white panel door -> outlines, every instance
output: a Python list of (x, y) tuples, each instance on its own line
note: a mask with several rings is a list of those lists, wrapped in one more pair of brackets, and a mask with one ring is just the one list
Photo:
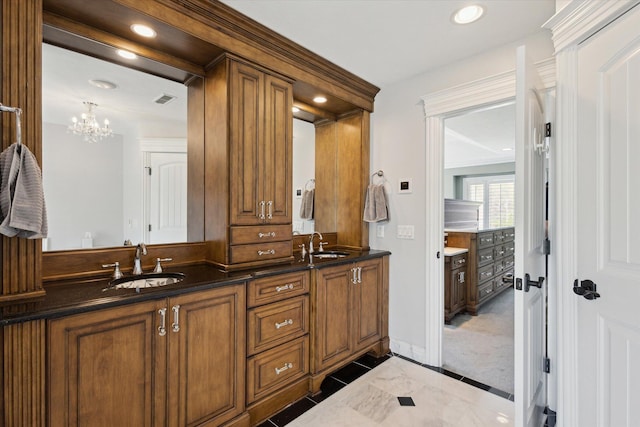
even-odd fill
[(187, 238), (187, 153), (157, 153), (153, 152), (148, 154), (150, 171), (149, 180), (149, 202), (147, 230), (148, 236), (147, 242), (152, 244), (157, 243), (186, 242)]
[[(545, 305), (546, 297), (544, 244), (545, 200), (545, 154), (534, 150), (535, 145), (543, 142), (545, 125), (544, 120), (542, 84), (533, 63), (527, 59), (525, 47), (521, 46), (517, 51), (516, 84), (516, 177), (515, 266), (516, 286), (514, 312), (514, 389), (517, 426), (542, 426), (544, 422), (544, 411), (546, 404), (546, 376), (544, 372), (545, 344)], [(530, 280), (540, 283), (541, 287), (527, 286), (526, 274), (530, 275)]]
[(575, 362), (578, 366), (578, 423), (581, 427), (598, 426), (625, 427), (640, 426), (640, 314), (638, 308), (640, 296), (640, 8), (637, 6), (583, 43), (578, 49), (578, 111), (577, 206), (578, 286), (585, 288), (583, 281), (590, 280), (596, 284), (600, 298), (591, 299), (578, 295), (578, 357)]

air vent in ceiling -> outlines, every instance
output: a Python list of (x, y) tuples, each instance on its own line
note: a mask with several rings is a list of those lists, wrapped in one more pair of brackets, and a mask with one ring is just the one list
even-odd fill
[(154, 99), (154, 101), (155, 103), (160, 104), (166, 104), (170, 102), (176, 98), (176, 96), (171, 95), (167, 94), (163, 94)]

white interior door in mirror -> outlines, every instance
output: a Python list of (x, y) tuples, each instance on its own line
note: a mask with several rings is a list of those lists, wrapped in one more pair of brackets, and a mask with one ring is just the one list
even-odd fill
[(146, 242), (152, 244), (187, 241), (187, 153), (161, 153), (151, 152), (146, 154), (146, 173), (145, 198), (148, 202), (146, 211)]

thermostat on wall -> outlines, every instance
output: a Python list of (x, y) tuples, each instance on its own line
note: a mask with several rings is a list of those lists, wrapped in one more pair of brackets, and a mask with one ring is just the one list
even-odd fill
[(404, 179), (400, 179), (399, 182), (398, 189), (398, 193), (412, 193), (412, 179), (410, 178), (406, 178)]

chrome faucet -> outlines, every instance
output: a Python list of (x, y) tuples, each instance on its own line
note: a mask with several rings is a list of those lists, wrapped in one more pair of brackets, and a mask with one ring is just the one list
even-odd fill
[(309, 240), (309, 249), (308, 253), (310, 254), (314, 254), (313, 239), (316, 234), (319, 236), (321, 242), (323, 239), (323, 237), (321, 233), (317, 231), (314, 231), (313, 235), (312, 233)]
[(142, 255), (147, 255), (147, 249), (145, 244), (143, 243), (139, 243), (136, 248), (135, 254), (133, 271), (133, 275), (138, 275), (142, 274), (142, 270), (141, 266), (140, 257)]

